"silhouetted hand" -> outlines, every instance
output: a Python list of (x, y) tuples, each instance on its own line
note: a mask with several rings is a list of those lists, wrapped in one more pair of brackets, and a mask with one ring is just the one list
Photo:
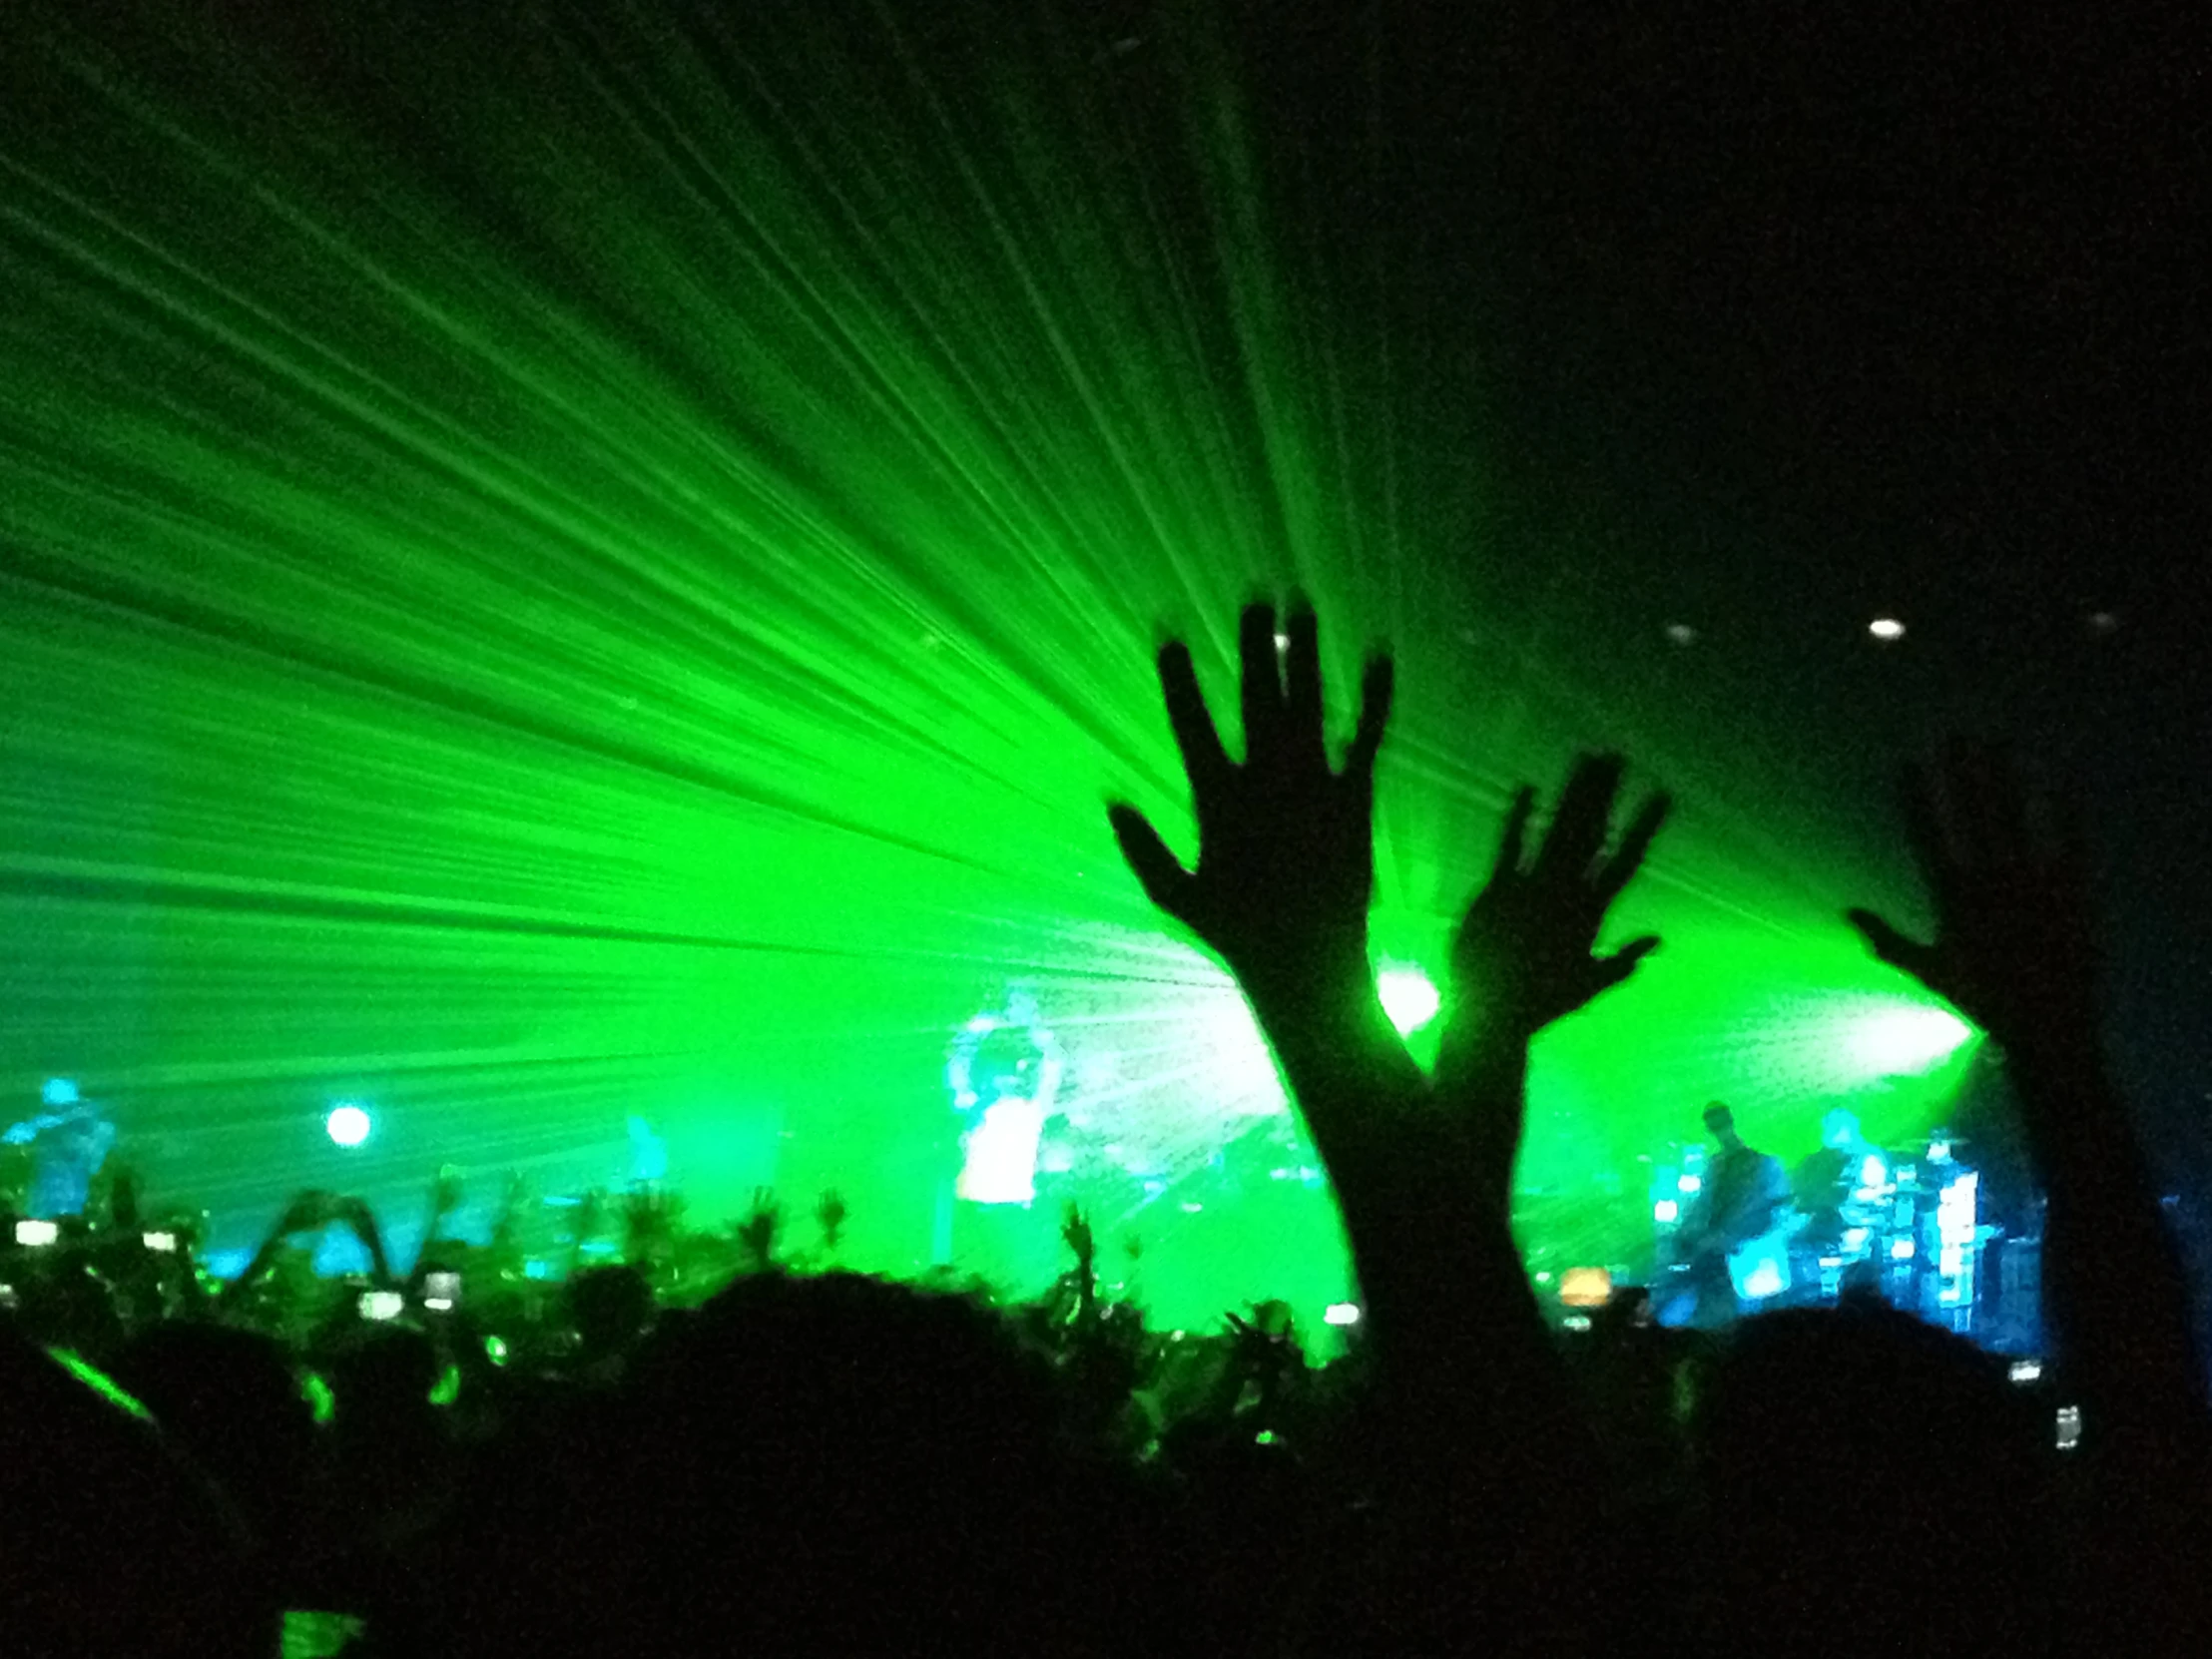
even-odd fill
[(2027, 789), (2011, 754), (1992, 747), (1952, 744), (1934, 778), (1922, 768), (1909, 769), (1904, 792), (1908, 838), (1935, 909), (1936, 935), (1932, 942), (1918, 942), (1872, 911), (1854, 907), (1846, 915), (1880, 957), (1940, 995), (2009, 1050), (2088, 1057), (2098, 1040), (2098, 962), (2093, 933), (2086, 854), (2079, 825), (2039, 832)]
[(338, 1217), (340, 1202), (334, 1195), (324, 1190), (310, 1189), (295, 1195), (279, 1220), (276, 1233), (281, 1236), (321, 1229)]
[(1076, 1262), (1071, 1275), (1077, 1296), (1079, 1317), (1086, 1323), (1096, 1314), (1095, 1236), (1089, 1220), (1076, 1202), (1070, 1200), (1065, 1207), (1062, 1235)]
[(1608, 908), (1637, 872), (1671, 806), (1663, 793), (1648, 798), (1614, 851), (1606, 855), (1613, 811), (1625, 768), (1620, 757), (1607, 755), (1578, 759), (1534, 861), (1524, 860), (1524, 841), (1536, 800), (1533, 788), (1522, 788), (1511, 807), (1490, 877), (1467, 911), (1453, 945), (1455, 992), (1486, 1032), (1502, 1040), (1523, 1040), (1625, 980), (1661, 942), (1656, 935), (1641, 936), (1609, 955), (1597, 955), (1594, 947)]
[(830, 1189), (824, 1191), (819, 1199), (816, 1213), (826, 1249), (833, 1252), (839, 1247), (842, 1231), (849, 1212), (838, 1190)]
[(460, 1171), (456, 1166), (448, 1164), (440, 1167), (433, 1183), (430, 1206), (433, 1231), (437, 1222), (443, 1220), (459, 1207), (463, 1196), (463, 1186)]
[(1240, 643), (1245, 760), (1230, 761), (1199, 687), (1187, 646), (1173, 641), (1160, 652), (1159, 672), (1169, 717), (1191, 787), (1199, 834), (1197, 868), (1186, 870), (1147, 820), (1132, 806), (1113, 804), (1108, 815), (1124, 855), (1153, 902), (1195, 932), (1249, 988), (1312, 969), (1317, 960), (1366, 968), (1367, 924), (1373, 889), (1372, 821), (1375, 765), (1390, 707), (1393, 669), (1386, 656), (1371, 659), (1364, 676), (1362, 713), (1341, 773), (1331, 767), (1327, 743), (1316, 617), (1302, 604), (1287, 619), (1288, 648), (1278, 653), (1274, 606), (1255, 603), (1241, 614)]
[(342, 1223), (350, 1229), (356, 1231), (374, 1226), (373, 1214), (366, 1200), (356, 1196), (348, 1196), (335, 1199), (331, 1208), (331, 1218)]
[(1252, 1377), (1278, 1365), (1296, 1341), (1290, 1309), (1278, 1300), (1253, 1305), (1249, 1320), (1232, 1312), (1224, 1315), (1231, 1334), (1232, 1361)]
[(773, 1189), (764, 1186), (756, 1189), (750, 1213), (736, 1231), (737, 1240), (754, 1258), (759, 1267), (767, 1267), (772, 1260), (774, 1243), (780, 1222), (780, 1211)]
[(1079, 1271), (1089, 1274), (1095, 1259), (1095, 1238), (1090, 1223), (1077, 1203), (1070, 1201), (1065, 1208), (1062, 1231), (1062, 1237), (1075, 1259)]

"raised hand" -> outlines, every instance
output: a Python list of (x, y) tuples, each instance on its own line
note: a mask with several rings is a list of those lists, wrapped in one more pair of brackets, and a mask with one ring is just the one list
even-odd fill
[(825, 1250), (833, 1253), (839, 1248), (845, 1223), (849, 1212), (841, 1194), (835, 1189), (827, 1189), (820, 1195), (815, 1216), (821, 1229)]
[(1090, 1221), (1078, 1203), (1070, 1200), (1065, 1207), (1061, 1235), (1076, 1261), (1072, 1275), (1077, 1296), (1079, 1320), (1086, 1325), (1095, 1318), (1097, 1281), (1095, 1265), (1096, 1241)]
[(1950, 745), (1936, 774), (1911, 768), (1904, 788), (1907, 835), (1936, 912), (1934, 941), (1918, 942), (1873, 911), (1854, 907), (1846, 915), (1881, 959), (1921, 980), (2009, 1050), (2086, 1057), (2094, 1054), (2098, 1023), (2098, 956), (2093, 937), (2087, 857), (2079, 825), (2038, 831), (2028, 790), (2012, 757), (2000, 749), (1962, 744)]
[(736, 1230), (735, 1237), (754, 1259), (757, 1266), (765, 1269), (772, 1264), (775, 1240), (781, 1221), (780, 1209), (773, 1189), (764, 1186), (755, 1189), (751, 1211)]
[(294, 1196), (280, 1218), (274, 1236), (278, 1237), (321, 1229), (340, 1216), (342, 1201), (327, 1190), (308, 1189)]
[(1078, 1203), (1070, 1200), (1065, 1207), (1061, 1232), (1063, 1240), (1074, 1257), (1079, 1271), (1087, 1276), (1091, 1273), (1095, 1259), (1096, 1247), (1094, 1234), (1090, 1222)]
[(1240, 617), (1240, 645), (1245, 759), (1231, 762), (1202, 696), (1187, 646), (1173, 641), (1160, 652), (1159, 673), (1171, 724), (1190, 784), (1200, 838), (1196, 869), (1186, 870), (1142, 814), (1126, 804), (1112, 805), (1108, 816), (1124, 855), (1152, 901), (1195, 932), (1251, 990), (1324, 961), (1366, 969), (1367, 928), (1374, 881), (1372, 827), (1375, 764), (1390, 707), (1393, 680), (1389, 658), (1377, 656), (1366, 667), (1361, 717), (1341, 771), (1332, 767), (1328, 751), (1316, 617), (1303, 603), (1293, 608), (1286, 625), (1288, 648), (1278, 652), (1274, 606), (1254, 603)]
[(1648, 798), (1614, 850), (1607, 854), (1613, 812), (1625, 768), (1620, 756), (1602, 755), (1578, 759), (1533, 862), (1525, 858), (1525, 841), (1536, 799), (1533, 788), (1522, 788), (1510, 810), (1490, 876), (1463, 919), (1453, 946), (1454, 1000), (1494, 1040), (1521, 1041), (1627, 979), (1660, 942), (1656, 935), (1641, 936), (1608, 955), (1596, 954), (1596, 939), (1611, 904), (1637, 872), (1669, 812), (1670, 800), (1662, 793)]
[(464, 1195), (463, 1180), (460, 1171), (456, 1165), (446, 1164), (439, 1168), (432, 1186), (430, 1200), (431, 1230), (433, 1234), (437, 1224), (458, 1209)]

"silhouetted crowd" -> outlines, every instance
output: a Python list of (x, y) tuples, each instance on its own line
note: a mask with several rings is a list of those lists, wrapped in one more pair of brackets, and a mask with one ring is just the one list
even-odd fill
[[(1617, 756), (1578, 760), (1539, 833), (1533, 789), (1514, 799), (1490, 873), (1456, 933), (1435, 1066), (1417, 1068), (1377, 1001), (1368, 948), (1374, 776), (1392, 694), (1388, 661), (1369, 665), (1357, 732), (1340, 762), (1328, 742), (1315, 617), (1254, 605), (1241, 620), (1243, 753), (1231, 758), (1179, 643), (1161, 653), (1161, 685), (1192, 790), (1200, 844), (1187, 866), (1132, 808), (1111, 809), (1122, 849), (1151, 899), (1238, 976), (1337, 1194), (1361, 1291), (1348, 1354), (1318, 1366), (1282, 1304), (1243, 1309), (1214, 1333), (1162, 1333), (1104, 1275), (1084, 1216), (1066, 1215), (1067, 1273), (1041, 1298), (1006, 1308), (958, 1287), (897, 1283), (840, 1269), (841, 1202), (786, 1219), (767, 1194), (734, 1230), (693, 1229), (651, 1188), (624, 1201), (619, 1259), (535, 1279), (504, 1225), (482, 1246), (441, 1237), (458, 1192), (440, 1180), (419, 1261), (395, 1275), (359, 1201), (302, 1193), (243, 1274), (218, 1285), (182, 1235), (114, 1183), (88, 1215), (0, 1252), (0, 1654), (645, 1655), (747, 1653), (2205, 1653), (2207, 1395), (2181, 1271), (2133, 1123), (2100, 1058), (2098, 959), (2083, 849), (2002, 752), (1963, 744), (1909, 780), (1904, 841), (1925, 878), (1936, 932), (1924, 942), (1865, 910), (1848, 916), (1881, 958), (1947, 1000), (1999, 1045), (2042, 1193), (2046, 1361), (2035, 1378), (1875, 1298), (1750, 1317), (1722, 1334), (1664, 1331), (1629, 1289), (1568, 1335), (1545, 1321), (1512, 1237), (1509, 1208), (1531, 1039), (1646, 968), (1657, 938), (1599, 948), (1607, 914), (1666, 823), (1664, 796), (1615, 821), (1626, 768)], [(335, 1225), (357, 1233), (372, 1270), (357, 1280), (318, 1279), (298, 1241)]]

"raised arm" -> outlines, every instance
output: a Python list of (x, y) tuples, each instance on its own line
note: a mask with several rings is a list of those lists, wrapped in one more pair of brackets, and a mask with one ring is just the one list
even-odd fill
[(1507, 816), (1491, 871), (1456, 932), (1435, 1077), (1436, 1105), (1462, 1131), (1467, 1152), (1465, 1220), (1460, 1232), (1483, 1351), (1480, 1369), (1469, 1368), (1469, 1387), (1486, 1391), (1483, 1414), (1512, 1433), (1523, 1485), (1558, 1501), (1553, 1524), (1573, 1526), (1575, 1501), (1595, 1483), (1594, 1447), (1579, 1402), (1545, 1327), (1510, 1228), (1512, 1174), (1524, 1127), (1529, 1045), (1536, 1033), (1625, 981), (1660, 941), (1645, 935), (1606, 955), (1595, 948), (1609, 908), (1638, 870), (1670, 808), (1664, 795), (1648, 799), (1613, 849), (1612, 816), (1625, 769), (1618, 756), (1578, 759), (1539, 847), (1527, 851), (1536, 792), (1519, 790)]
[(247, 1267), (218, 1292), (216, 1301), (220, 1304), (248, 1295), (255, 1284), (270, 1270), (288, 1239), (299, 1233), (318, 1231), (333, 1219), (338, 1201), (334, 1195), (322, 1190), (308, 1189), (295, 1195), (258, 1246)]
[(2137, 1439), (2139, 1452), (2159, 1461), (2161, 1443), (2179, 1428), (2202, 1432), (2206, 1383), (2189, 1332), (2186, 1294), (2134, 1121), (2110, 1080), (2103, 1053), (2100, 975), (2084, 841), (2078, 827), (2041, 829), (2016, 764), (2003, 752), (1954, 745), (1936, 775), (1914, 771), (1906, 785), (1907, 838), (1930, 894), (1936, 926), (1932, 941), (1917, 941), (1874, 912), (1856, 908), (1847, 915), (1882, 959), (1919, 979), (1983, 1029), (2002, 1048), (2035, 1170), (2048, 1199), (2044, 1281), (2061, 1360), (2081, 1391), (2086, 1442)]
[(1126, 858), (1152, 901), (1218, 955), (1244, 989), (1334, 1182), (1360, 1273), (1376, 1344), (1381, 1349), (1436, 1290), (1398, 1273), (1404, 1239), (1450, 1192), (1408, 1137), (1433, 1129), (1424, 1080), (1382, 1010), (1369, 957), (1369, 915), (1374, 883), (1372, 828), (1375, 767), (1390, 705), (1393, 675), (1387, 657), (1371, 659), (1365, 674), (1361, 718), (1341, 769), (1332, 764), (1327, 738), (1316, 617), (1300, 606), (1287, 619), (1288, 648), (1278, 652), (1274, 607), (1248, 606), (1239, 623), (1245, 758), (1231, 761), (1206, 706), (1186, 646), (1173, 641), (1159, 654), (1159, 673), (1171, 725), (1190, 784), (1200, 840), (1195, 868), (1185, 869), (1150, 823), (1131, 806), (1111, 806), (1109, 820)]
[(1530, 859), (1525, 848), (1536, 798), (1533, 788), (1520, 789), (1508, 813), (1490, 877), (1470, 905), (1456, 936), (1437, 1064), (1437, 1094), (1468, 1129), (1480, 1161), (1480, 1196), (1502, 1213), (1509, 1208), (1511, 1174), (1524, 1125), (1527, 1048), (1537, 1032), (1623, 982), (1661, 941), (1647, 934), (1606, 955), (1594, 948), (1609, 908), (1638, 871), (1670, 809), (1668, 797), (1650, 797), (1611, 853), (1612, 819), (1625, 768), (1619, 756), (1585, 756), (1576, 762), (1540, 847)]
[[(1386, 658), (1368, 664), (1360, 722), (1340, 771), (1329, 760), (1315, 618), (1295, 609), (1279, 655), (1272, 608), (1253, 606), (1239, 625), (1246, 757), (1231, 761), (1203, 704), (1187, 650), (1173, 643), (1160, 656), (1162, 688), (1192, 790), (1200, 837), (1196, 869), (1186, 869), (1133, 808), (1110, 809), (1115, 834), (1149, 896), (1222, 958), (1248, 996), (1332, 1179), (1362, 1287), (1368, 1344), (1385, 1406), (1376, 1458), (1390, 1499), (1384, 1558), (1365, 1564), (1397, 1641), (1414, 1647), (1455, 1645), (1474, 1625), (1527, 1631), (1575, 1611), (1555, 1575), (1581, 1543), (1555, 1488), (1586, 1469), (1571, 1446), (1545, 1437), (1568, 1413), (1507, 1227), (1504, 1201), (1528, 1036), (1626, 974), (1650, 944), (1590, 965), (1589, 945), (1605, 903), (1587, 916), (1587, 937), (1573, 932), (1586, 907), (1568, 888), (1603, 844), (1612, 789), (1580, 775), (1533, 870), (1520, 867), (1528, 802), (1515, 810), (1493, 878), (1462, 931), (1458, 1031), (1448, 1053), (1453, 1100), (1439, 1100), (1382, 1011), (1368, 951), (1374, 777), (1393, 685)], [(1617, 892), (1657, 829), (1657, 806), (1602, 873)]]
[(2009, 754), (1961, 745), (1950, 748), (1938, 773), (1912, 772), (1906, 788), (1907, 838), (1933, 902), (1935, 937), (1923, 943), (1864, 908), (1847, 914), (1881, 958), (1915, 977), (1980, 1026), (2002, 1049), (2037, 1177), (2047, 1197), (2043, 1271), (2046, 1307), (2064, 1386), (2081, 1407), (2081, 1453), (2097, 1483), (2083, 1569), (2106, 1650), (2150, 1651), (2166, 1642), (2204, 1615), (2202, 1495), (2208, 1471), (2205, 1377), (2193, 1344), (2185, 1285), (2133, 1119), (2110, 1080), (2103, 1056), (2099, 972), (2085, 839), (2077, 823), (2060, 828), (2034, 802)]

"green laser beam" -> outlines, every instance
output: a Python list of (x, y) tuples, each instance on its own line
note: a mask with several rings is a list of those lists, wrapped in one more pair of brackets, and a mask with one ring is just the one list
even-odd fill
[[(1150, 913), (1114, 853), (1100, 803), (1120, 794), (1171, 826), (1188, 811), (1149, 661), (1164, 627), (1189, 635), (1217, 709), (1230, 709), (1236, 606), (1256, 589), (1315, 599), (1340, 700), (1370, 639), (1399, 643), (1402, 696), (1381, 783), (1379, 960), (1435, 967), (1515, 782), (1553, 777), (1572, 745), (1638, 735), (1684, 806), (1621, 923), (1669, 940), (1632, 986), (1544, 1042), (1523, 1179), (1565, 1185), (1686, 1132), (1717, 1093), (1785, 1148), (1832, 1095), (1870, 1096), (1899, 1131), (1939, 1108), (1873, 1050), (1934, 1044), (1914, 1002), (1832, 920), (1865, 887), (1847, 835), (1817, 846), (1768, 825), (1769, 783), (1694, 721), (1622, 707), (1482, 609), (1496, 574), (1532, 554), (1488, 541), (1479, 403), (1409, 225), (1343, 239), (1300, 210), (1310, 152), (1276, 132), (1237, 57), (1187, 19), (1133, 54), (1103, 53), (1075, 10), (701, 7), (507, 8), (474, 22), (369, 6), (257, 21), (60, 7), (0, 72), (2, 281), (0, 737), (0, 1077), (16, 1096), (63, 1072), (110, 1098), (140, 1162), (246, 1239), (292, 1184), (330, 1174), (319, 1119), (335, 1098), (373, 1101), (379, 1130), (343, 1175), (400, 1203), (443, 1160), (583, 1185), (610, 1179), (633, 1110), (662, 1123), (700, 1214), (742, 1208), (755, 1182), (837, 1185), (852, 1202), (849, 1263), (919, 1265), (948, 1033), (1019, 980), (1067, 1042), (1072, 1108), (1151, 1180), (1107, 1213), (1161, 1237), (1176, 1194), (1237, 1131), (1282, 1112), (1276, 1073), (1233, 986)], [(1266, 1293), (1345, 1301), (1343, 1246), (1326, 1206), (1147, 1257), (1148, 1294), (1185, 1322)]]

